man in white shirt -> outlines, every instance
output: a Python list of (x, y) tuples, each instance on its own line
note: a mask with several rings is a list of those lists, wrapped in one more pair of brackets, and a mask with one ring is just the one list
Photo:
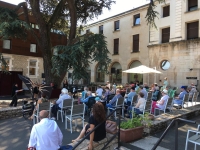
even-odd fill
[(28, 146), (29, 148), (32, 147), (36, 148), (36, 150), (56, 150), (60, 149), (60, 147), (62, 143), (63, 136), (56, 122), (53, 120), (48, 119), (48, 117), (49, 113), (45, 110), (41, 110), (43, 111), (40, 111), (39, 116), (41, 120), (40, 122), (34, 125), (31, 132)]
[(57, 116), (57, 112), (59, 108), (60, 110), (63, 106), (63, 101), (67, 99), (71, 99), (71, 97), (72, 96), (68, 95), (68, 90), (65, 88), (63, 88), (61, 92), (60, 96), (58, 100), (54, 102), (54, 104), (52, 108), (52, 113), (54, 116), (55, 117)]

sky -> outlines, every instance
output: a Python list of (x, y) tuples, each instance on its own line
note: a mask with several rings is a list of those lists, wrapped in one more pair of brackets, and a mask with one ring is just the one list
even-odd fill
[[(115, 0), (116, 2), (117, 3), (113, 4), (112, 3), (111, 10), (104, 10), (102, 15), (97, 18), (96, 18), (92, 21), (90, 21), (90, 23), (95, 22), (99, 20), (101, 20), (115, 15), (131, 9), (136, 8), (149, 2), (149, 0)], [(24, 1), (25, 0), (1, 0), (3, 1), (14, 4), (17, 4)]]

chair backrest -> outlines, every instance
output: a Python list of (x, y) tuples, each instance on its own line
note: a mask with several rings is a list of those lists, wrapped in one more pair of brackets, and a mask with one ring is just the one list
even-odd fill
[(189, 98), (189, 94), (185, 94), (183, 98), (183, 103), (186, 102), (188, 102)]
[(87, 106), (89, 107), (87, 108), (92, 108), (92, 106), (96, 103), (95, 98), (96, 97), (90, 97), (88, 100)]
[(151, 109), (152, 101), (146, 101), (145, 107), (145, 111), (150, 111)]
[(38, 107), (38, 112), (40, 112), (42, 110), (50, 110), (50, 102), (42, 102), (44, 103), (40, 103)]
[(138, 99), (138, 95), (136, 93), (132, 98), (131, 105), (132, 107), (133, 103), (136, 103)]
[(73, 105), (71, 109), (71, 115), (84, 115), (85, 109), (85, 104), (81, 104), (79, 105)]
[(192, 99), (192, 102), (196, 102), (199, 94), (199, 92), (194, 92)]
[(165, 111), (167, 107), (169, 98), (165, 101), (163, 110), (165, 113)]
[(170, 104), (170, 107), (173, 103), (173, 99), (174, 98), (170, 97), (168, 99), (168, 105), (167, 103), (168, 107)]
[(146, 99), (145, 102), (143, 109), (143, 116), (145, 114), (147, 101)]
[(68, 99), (63, 100), (63, 107), (61, 108), (71, 107), (73, 104), (74, 99), (72, 98)]
[(145, 100), (150, 101), (152, 97), (152, 92), (148, 92), (147, 95), (147, 99)]
[(107, 100), (111, 100), (115, 95), (116, 94), (110, 94), (112, 95), (108, 95)]
[(123, 106), (124, 104), (124, 97), (120, 97), (120, 99), (119, 97), (116, 103), (117, 103), (117, 106)]

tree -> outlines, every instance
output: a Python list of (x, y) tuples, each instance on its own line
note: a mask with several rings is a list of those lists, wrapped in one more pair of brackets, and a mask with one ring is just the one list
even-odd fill
[[(44, 65), (43, 63), (46, 81), (48, 84), (53, 81), (60, 84), (67, 71), (71, 68), (73, 68), (73, 73), (78, 79), (87, 77), (87, 72), (86, 67), (91, 61), (95, 61), (99, 62), (100, 66), (105, 72), (111, 60), (107, 57), (109, 52), (106, 45), (105, 37), (100, 34), (92, 34), (92, 33), (80, 36), (77, 33), (77, 24), (82, 22), (86, 22), (91, 19), (101, 14), (104, 7), (105, 8), (110, 9), (111, 4), (115, 2), (111, 0), (44, 0), (26, 0), (28, 1), (18, 4), (15, 10), (11, 10), (0, 7), (0, 35), (3, 39), (10, 38), (22, 38), (26, 36), (29, 31), (35, 38), (42, 52)], [(52, 28), (61, 30), (68, 34), (67, 37), (67, 45), (59, 46), (56, 47), (58, 55), (53, 55), (50, 33)], [(34, 18), (39, 27), (39, 37), (30, 26), (29, 17), (30, 13)], [(19, 20), (17, 12), (22, 8), (25, 16), (25, 21)]]
[(158, 12), (154, 10), (156, 6), (155, 4), (156, 2), (163, 3), (166, 1), (164, 0), (150, 0), (149, 6), (147, 11), (146, 18), (145, 16), (147, 23), (148, 25), (149, 23), (150, 27), (154, 27), (157, 28), (155, 23), (155, 19), (158, 18), (158, 14), (160, 14)]

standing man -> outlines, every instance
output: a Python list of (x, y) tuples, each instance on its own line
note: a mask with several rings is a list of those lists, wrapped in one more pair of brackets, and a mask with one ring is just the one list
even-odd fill
[(54, 104), (52, 108), (52, 113), (54, 116), (55, 117), (57, 116), (57, 112), (59, 108), (60, 110), (63, 106), (63, 101), (67, 99), (70, 99), (72, 97), (68, 95), (68, 90), (65, 88), (63, 88), (60, 95), (59, 99), (56, 101), (54, 101)]
[(12, 98), (12, 101), (9, 106), (12, 107), (14, 103), (14, 107), (18, 106), (17, 105), (17, 102), (18, 98), (17, 97), (17, 93), (23, 91), (23, 89), (19, 90), (18, 89), (18, 84), (14, 84), (13, 88), (12, 89), (12, 96), (11, 94)]
[(39, 119), (40, 117), (41, 121), (33, 126), (30, 136), (28, 147), (30, 148), (34, 148), (37, 150), (56, 150), (60, 149), (60, 147), (62, 143), (63, 136), (56, 122), (53, 120), (48, 119), (49, 114), (48, 111), (44, 110), (41, 110), (39, 114)]

